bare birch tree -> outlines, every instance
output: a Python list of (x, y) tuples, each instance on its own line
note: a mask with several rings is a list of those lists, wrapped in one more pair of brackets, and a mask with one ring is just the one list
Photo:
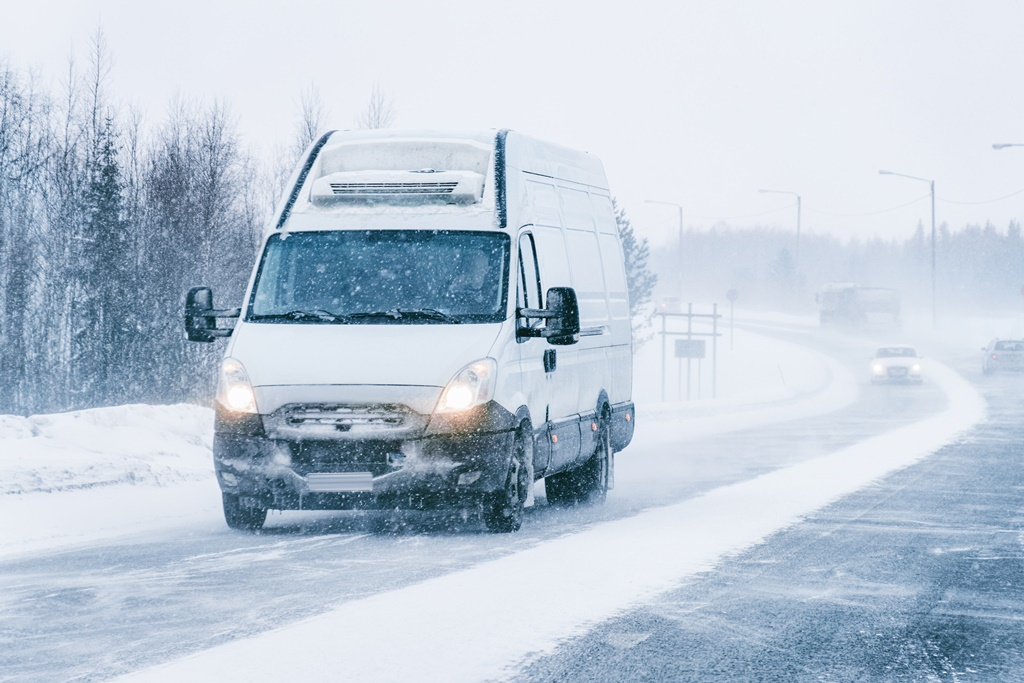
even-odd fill
[(378, 83), (374, 85), (367, 106), (357, 119), (357, 127), (364, 129), (378, 129), (387, 128), (392, 125), (394, 117), (394, 109), (392, 101), (383, 91)]

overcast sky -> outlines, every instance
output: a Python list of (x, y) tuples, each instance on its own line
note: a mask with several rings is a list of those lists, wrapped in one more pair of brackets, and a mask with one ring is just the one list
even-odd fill
[(1024, 218), (1024, 193), (992, 202), (1024, 188), (1024, 147), (993, 151), (992, 142), (1024, 142), (1024, 3), (1013, 1), (782, 1), (690, 2), (510, 0), (504, 3), (473, 1), (312, 2), (268, 3), (183, 0), (158, 4), (124, 0), (8, 0), (0, 24), (0, 56), (16, 69), (33, 68), (56, 89), (72, 52), (84, 66), (90, 36), (101, 24), (114, 59), (113, 92), (159, 121), (173, 96), (229, 104), (247, 141), (267, 149), (291, 139), (302, 91), (317, 85), (335, 128), (352, 128), (377, 82), (393, 103), (397, 128), (510, 128), (596, 153), (605, 163), (613, 190), (640, 230), (658, 241), (675, 235), (679, 212), (672, 207), (645, 203), (647, 198), (684, 205), (686, 226), (704, 229), (723, 219), (735, 226), (762, 224), (795, 229), (796, 211), (793, 197), (757, 193), (760, 188), (793, 191), (803, 196), (803, 231), (862, 237), (911, 235), (919, 220), (931, 225), (927, 183), (877, 174), (881, 168), (936, 180), (938, 222), (955, 229), (991, 220), (1003, 231), (1010, 220)]

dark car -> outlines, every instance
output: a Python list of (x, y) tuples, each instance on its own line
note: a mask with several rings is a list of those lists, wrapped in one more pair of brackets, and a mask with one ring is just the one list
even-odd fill
[(993, 339), (987, 346), (982, 348), (984, 355), (982, 365), (982, 371), (986, 374), (991, 374), (997, 371), (1006, 371), (1011, 370), (1024, 371), (1024, 340), (1007, 340)]

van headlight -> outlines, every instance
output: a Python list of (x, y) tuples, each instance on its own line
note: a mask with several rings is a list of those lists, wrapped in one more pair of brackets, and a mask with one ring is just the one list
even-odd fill
[(237, 359), (227, 358), (222, 361), (217, 393), (217, 400), (225, 407), (231, 411), (245, 413), (256, 413), (257, 409), (254, 392), (243, 366)]
[(460, 370), (449, 382), (442, 392), (437, 407), (437, 412), (455, 412), (462, 411), (487, 402), (492, 398), (497, 371), (497, 365), (493, 359), (486, 358), (471, 363)]
[(912, 365), (911, 370), (912, 373), (920, 373), (921, 371), (921, 365), (916, 363)]
[(884, 374), (886, 368), (880, 363), (875, 363), (872, 368), (875, 374)]

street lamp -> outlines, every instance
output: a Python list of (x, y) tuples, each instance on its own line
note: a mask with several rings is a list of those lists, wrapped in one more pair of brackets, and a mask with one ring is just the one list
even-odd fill
[(678, 249), (679, 263), (676, 295), (681, 297), (682, 291), (683, 248), (683, 207), (676, 203), (658, 200), (645, 199), (646, 203), (667, 205), (672, 206), (677, 208), (679, 221), (678, 226)]
[(1024, 147), (1024, 143), (994, 143), (991, 147), (995, 150), (999, 150), (1011, 147)]
[(936, 302), (936, 234), (935, 211), (935, 182), (932, 180), (900, 173), (884, 170), (879, 170), (879, 174), (884, 175), (891, 175), (903, 177), (929, 183), (930, 187), (931, 201), (931, 296), (932, 321), (933, 329), (937, 325)]
[(790, 195), (796, 197), (797, 207), (796, 237), (795, 264), (797, 273), (799, 276), (800, 254), (801, 213), (801, 197), (798, 193), (789, 191), (783, 191), (768, 189), (759, 189), (758, 192), (763, 193), (772, 193)]

